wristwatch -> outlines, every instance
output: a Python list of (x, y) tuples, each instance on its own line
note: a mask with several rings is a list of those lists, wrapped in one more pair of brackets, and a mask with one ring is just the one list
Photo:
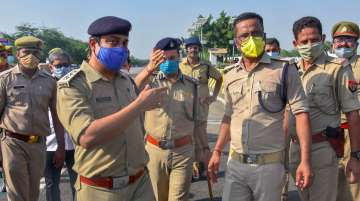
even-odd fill
[(351, 153), (351, 157), (356, 158), (354, 159), (360, 160), (360, 150), (352, 152)]

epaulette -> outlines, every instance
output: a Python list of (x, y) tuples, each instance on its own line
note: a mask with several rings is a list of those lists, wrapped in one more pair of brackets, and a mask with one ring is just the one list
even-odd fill
[(57, 82), (59, 87), (70, 87), (70, 81), (82, 70), (78, 69), (74, 69), (63, 77)]
[(271, 60), (273, 60), (287, 62), (290, 64), (295, 64), (296, 63), (296, 59), (293, 57), (279, 57), (275, 58), (271, 57)]
[(46, 69), (39, 69), (40, 71), (40, 73), (44, 74), (51, 77), (55, 79), (52, 75), (51, 72)]
[(233, 64), (225, 67), (224, 70), (224, 74), (225, 74), (231, 70), (235, 67), (236, 67), (240, 64), (235, 63), (237, 64)]
[(349, 63), (347, 59), (334, 57), (328, 56), (327, 55), (326, 60), (332, 63), (338, 64), (342, 66), (346, 66), (350, 64)]
[(8, 74), (14, 69), (11, 68), (9, 69), (8, 69), (2, 72), (0, 72), (0, 77), (6, 76)]

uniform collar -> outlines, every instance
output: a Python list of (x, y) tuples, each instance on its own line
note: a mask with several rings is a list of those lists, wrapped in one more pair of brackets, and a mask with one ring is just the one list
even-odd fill
[[(168, 80), (166, 76), (163, 72), (159, 71), (157, 75), (157, 78), (160, 80)], [(178, 82), (179, 80), (183, 83), (184, 83), (184, 79), (185, 79), (183, 74), (181, 72), (179, 68), (178, 72), (179, 76), (178, 74)]]
[[(312, 65), (313, 66), (315, 65), (323, 69), (325, 69), (325, 64), (327, 60), (328, 56), (326, 54), (324, 50), (323, 52), (315, 61)], [(304, 61), (305, 60), (301, 59), (298, 61), (298, 65), (301, 71), (304, 71)]]
[[(262, 55), (260, 60), (259, 61), (253, 69), (252, 71), (253, 71), (258, 68), (258, 67), (260, 63), (269, 64), (271, 63), (271, 57), (269, 56), (265, 53), (262, 54), (264, 55)], [(243, 65), (243, 60), (242, 62), (243, 57), (242, 56), (239, 60), (238, 64), (237, 64), (236, 68), (241, 69), (245, 69)]]
[(198, 64), (192, 66), (189, 62), (187, 57), (183, 58), (181, 62), (182, 64), (190, 67), (195, 68), (202, 65), (207, 64), (205, 62), (200, 59)]
[[(43, 76), (47, 77), (48, 76), (52, 76), (48, 74), (42, 70), (41, 70), (38, 68), (37, 68), (35, 73), (33, 74), (32, 78), (34, 78), (38, 76)], [(22, 71), (18, 63), (15, 67), (14, 65), (12, 72), (15, 74), (21, 74), (27, 76), (27, 74)]]
[[(93, 68), (88, 62), (84, 61), (83, 62), (81, 65), (80, 70), (84, 72), (87, 78), (90, 82), (94, 82), (101, 79), (108, 81), (110, 81), (100, 73)], [(124, 75), (120, 73), (119, 73), (117, 73), (116, 76), (121, 76), (123, 79)]]

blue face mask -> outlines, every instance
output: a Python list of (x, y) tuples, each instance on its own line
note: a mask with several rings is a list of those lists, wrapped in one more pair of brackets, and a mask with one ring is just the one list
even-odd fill
[(7, 63), (11, 65), (13, 65), (15, 61), (15, 57), (11, 55), (12, 56), (7, 56)]
[(160, 64), (160, 71), (164, 73), (165, 75), (169, 75), (174, 74), (178, 71), (179, 67), (179, 61), (177, 60), (173, 61), (175, 60), (168, 60), (164, 61), (164, 62)]
[(266, 52), (270, 57), (275, 58), (279, 58), (280, 57), (280, 53), (278, 52)]
[(127, 48), (118, 48), (120, 47), (110, 48), (100, 47), (100, 49), (97, 55), (97, 58), (108, 70), (116, 72), (120, 70), (124, 63), (125, 63), (128, 56), (128, 53)]
[(55, 69), (53, 73), (54, 76), (58, 79), (60, 79), (72, 70), (72, 68), (63, 66), (59, 68), (55, 68)]
[(334, 50), (335, 55), (340, 58), (347, 58), (347, 59), (354, 55), (354, 48), (349, 48), (341, 47), (343, 48), (338, 48)]

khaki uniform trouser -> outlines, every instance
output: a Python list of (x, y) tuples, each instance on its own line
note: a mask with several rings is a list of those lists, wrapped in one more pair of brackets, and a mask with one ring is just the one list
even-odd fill
[[(312, 145), (311, 155), (311, 159), (312, 169), (314, 175), (312, 179), (312, 183), (311, 187), (303, 191), (298, 190), (300, 197), (302, 201), (335, 201), (337, 194), (338, 172), (337, 158), (335, 152), (328, 142), (320, 142)], [(291, 174), (295, 181), (296, 170), (300, 162), (300, 148), (299, 144), (291, 142), (290, 149), (290, 163), (289, 165)]]
[(147, 143), (145, 147), (149, 155), (149, 161), (147, 165), (155, 195), (157, 201), (187, 201), (189, 196), (189, 192), (191, 183), (192, 169), (193, 155), (193, 145), (187, 145), (170, 150), (164, 150), (151, 144)]
[(46, 149), (45, 140), (40, 140), (40, 142), (31, 144), (20, 140), (3, 135), (1, 139), (1, 143), (3, 159), (3, 170), (4, 170), (7, 188), (7, 195), (8, 201), (38, 201), (39, 193), (40, 179), (43, 174), (45, 166)]
[(119, 189), (110, 189), (98, 187), (90, 186), (86, 184), (80, 182), (79, 175), (75, 186), (77, 201), (153, 201), (155, 200), (153, 191), (151, 185), (149, 175), (147, 171), (145, 171), (144, 175), (137, 180), (136, 182), (131, 184), (126, 187)]
[(277, 163), (261, 165), (240, 163), (239, 161), (230, 158), (228, 161), (224, 187), (223, 192), (222, 201), (280, 201), (281, 194), (285, 179), (285, 171), (284, 167), (282, 163)]
[(350, 151), (351, 153), (350, 144), (350, 140), (347, 128), (345, 131), (345, 141), (344, 156), (345, 157), (340, 160), (339, 161), (339, 171), (338, 190), (337, 201), (360, 201), (360, 182), (356, 184), (348, 184), (345, 172), (346, 163), (347, 163), (350, 157)]
[(199, 162), (204, 156), (203, 157), (204, 152), (203, 145), (208, 146), (208, 142), (207, 127), (207, 121), (205, 121), (197, 120), (195, 126), (195, 132), (194, 130), (195, 136), (195, 141), (194, 139), (195, 144), (194, 161)]

